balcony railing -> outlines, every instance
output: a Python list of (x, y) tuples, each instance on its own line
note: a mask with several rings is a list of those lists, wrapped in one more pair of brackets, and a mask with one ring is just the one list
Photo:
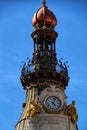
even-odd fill
[(23, 63), (22, 69), (21, 72), (21, 76), (24, 75), (26, 75), (33, 72), (41, 70), (52, 70), (53, 72), (53, 70), (60, 73), (60, 72), (66, 74), (64, 75), (68, 76), (68, 69), (67, 62), (63, 63), (62, 60), (59, 60), (57, 64), (56, 65), (46, 64), (45, 65), (39, 64), (36, 65), (32, 64), (32, 63), (29, 59), (27, 63)]

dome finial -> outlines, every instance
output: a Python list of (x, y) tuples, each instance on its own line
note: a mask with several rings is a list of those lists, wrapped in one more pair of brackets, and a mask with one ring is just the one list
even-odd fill
[(42, 4), (44, 5), (42, 6), (46, 6), (46, 0), (43, 0)]

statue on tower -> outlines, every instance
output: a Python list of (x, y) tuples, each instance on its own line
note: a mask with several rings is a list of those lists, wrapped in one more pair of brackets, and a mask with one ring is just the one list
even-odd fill
[(72, 123), (73, 123), (77, 122), (78, 118), (78, 116), (75, 105), (77, 103), (74, 101), (72, 101), (72, 104), (68, 105), (65, 110), (65, 114), (69, 116), (70, 116)]
[(30, 105), (30, 107), (27, 112), (29, 117), (30, 117), (31, 120), (33, 117), (35, 117), (35, 115), (41, 111), (41, 107), (38, 103), (37, 105), (33, 100)]

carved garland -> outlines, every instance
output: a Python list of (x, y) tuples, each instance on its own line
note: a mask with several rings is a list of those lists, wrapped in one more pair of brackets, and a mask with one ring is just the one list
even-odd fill
[[(40, 85), (41, 86), (47, 85), (50, 86), (50, 84), (55, 84), (53, 82), (49, 83), (48, 82), (44, 82), (42, 83), (38, 82), (35, 84), (31, 84), (29, 87), (27, 84), (26, 89), (27, 90), (28, 90), (32, 88), (32, 87), (36, 87)], [(63, 91), (64, 91), (63, 87), (59, 84), (56, 84), (56, 88), (58, 88), (62, 90)]]

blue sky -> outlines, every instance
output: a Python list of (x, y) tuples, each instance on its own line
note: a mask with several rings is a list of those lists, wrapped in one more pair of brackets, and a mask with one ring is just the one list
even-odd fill
[[(33, 41), (30, 35), (33, 30), (31, 20), (33, 16), (33, 15), (38, 8), (42, 6), (42, 0), (7, 0), (0, 0), (0, 105), (0, 129), (5, 130), (14, 130), (16, 124), (22, 112), (22, 103), (25, 102), (25, 92), (22, 88), (19, 77), (20, 77), (21, 71), (21, 67), (22, 61), (26, 61), (27, 57), (32, 58), (33, 46)], [(58, 23), (56, 27), (56, 31), (60, 34), (56, 42), (56, 47), (57, 57), (59, 58), (63, 57), (64, 61), (68, 61), (69, 66), (69, 71), (70, 79), (69, 84), (66, 90), (66, 94), (68, 97), (68, 103), (72, 103), (72, 100), (76, 100), (76, 105), (79, 116), (78, 124), (79, 130), (87, 130), (87, 118), (86, 120), (87, 114), (87, 60), (87, 2), (84, 0), (47, 0), (47, 6), (53, 11), (56, 16), (58, 20)]]

